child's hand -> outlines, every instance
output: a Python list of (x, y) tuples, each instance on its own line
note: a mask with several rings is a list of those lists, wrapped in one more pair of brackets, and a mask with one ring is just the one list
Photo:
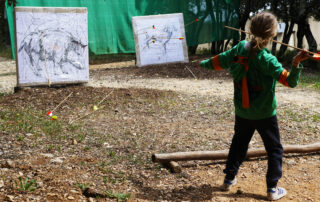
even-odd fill
[(309, 59), (310, 57), (307, 51), (305, 49), (302, 51), (298, 52), (298, 54), (294, 57), (293, 61), (293, 65), (295, 66), (299, 66), (297, 65), (302, 61)]

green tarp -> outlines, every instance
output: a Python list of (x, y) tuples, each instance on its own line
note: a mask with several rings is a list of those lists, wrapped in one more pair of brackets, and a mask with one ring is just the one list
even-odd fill
[[(238, 27), (238, 23), (239, 15), (238, 11), (239, 7), (239, 0), (145, 0), (53, 0), (19, 0), (16, 6), (47, 7), (87, 7), (88, 11), (89, 52), (98, 55), (103, 54), (134, 53), (135, 49), (132, 28), (132, 17), (135, 16), (176, 13), (183, 13), (186, 26), (186, 36), (188, 46), (193, 46), (199, 44), (215, 41), (234, 38), (239, 38), (238, 33), (224, 28), (223, 25)], [(7, 11), (11, 38), (14, 39), (14, 29), (13, 6), (6, 6)], [(195, 19), (200, 20), (194, 23)]]

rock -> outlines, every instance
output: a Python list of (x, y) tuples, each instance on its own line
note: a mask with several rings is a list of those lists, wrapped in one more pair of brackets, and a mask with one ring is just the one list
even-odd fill
[(247, 175), (244, 173), (242, 173), (241, 178), (247, 178)]
[(42, 186), (43, 188), (43, 182), (39, 181), (37, 181), (37, 186), (41, 188)]
[(245, 193), (240, 189), (238, 189), (236, 193), (236, 194), (240, 194), (238, 195)]
[(295, 165), (296, 163), (297, 162), (293, 159), (291, 159), (286, 162), (288, 165)]
[(43, 154), (39, 154), (45, 157), (52, 158), (55, 156), (52, 154), (45, 154), (41, 153)]
[(82, 194), (87, 197), (89, 198), (93, 197), (94, 198), (98, 198), (96, 197), (100, 198), (104, 198), (105, 196), (103, 194), (99, 193), (96, 191), (92, 189), (88, 188), (86, 188), (83, 192)]
[(25, 135), (29, 137), (32, 136), (34, 135), (31, 133), (28, 133)]
[(7, 168), (1, 168), (0, 171), (7, 172), (10, 170)]
[(63, 163), (63, 159), (62, 161), (60, 157), (58, 157), (56, 158), (51, 160), (51, 162), (56, 163)]
[(77, 142), (74, 138), (73, 143), (73, 145), (77, 145)]
[(94, 199), (90, 197), (89, 200), (89, 202), (95, 202), (95, 199)]
[(15, 201), (14, 200), (14, 196), (8, 195), (6, 196), (6, 200), (7, 200), (11, 202)]
[(80, 193), (78, 191), (74, 190), (70, 190), (70, 192), (75, 194)]
[(14, 162), (10, 160), (7, 160), (5, 166), (8, 168), (15, 168), (16, 166)]
[(72, 196), (68, 196), (69, 201), (70, 200), (74, 200), (75, 198)]
[(111, 148), (114, 147), (109, 144), (109, 143), (105, 142), (104, 145), (105, 148)]
[(4, 181), (2, 180), (0, 180), (0, 188), (4, 187)]

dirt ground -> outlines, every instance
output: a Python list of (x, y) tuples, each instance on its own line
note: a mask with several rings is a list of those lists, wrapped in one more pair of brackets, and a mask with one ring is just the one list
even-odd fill
[[(233, 87), (231, 78), (226, 71), (216, 72), (197, 69), (197, 63), (162, 65), (138, 68), (132, 61), (123, 63), (94, 65), (90, 66), (90, 82), (85, 85), (73, 85), (54, 88), (27, 88), (11, 94), (16, 83), (14, 62), (0, 58), (0, 201), (115, 201), (119, 200), (140, 201), (266, 201), (265, 177), (267, 166), (267, 158), (256, 158), (245, 161), (238, 174), (238, 183), (234, 189), (229, 192), (221, 192), (219, 188), (223, 180), (223, 170), (225, 161), (197, 161), (179, 162), (183, 172), (174, 174), (161, 165), (151, 161), (151, 154), (156, 153), (165, 153), (185, 151), (228, 150), (233, 133), (234, 118), (232, 97)], [(279, 86), (277, 90), (279, 123), (282, 141), (284, 145), (298, 144), (302, 145), (320, 142), (320, 93), (307, 87), (291, 89)], [(283, 160), (283, 177), (278, 184), (287, 189), (288, 195), (280, 201), (320, 201), (319, 182), (320, 161), (319, 152), (306, 155), (286, 154)], [(34, 191), (20, 190), (16, 183), (20, 177), (36, 180), (37, 186)], [(53, 113), (58, 116), (58, 121), (51, 121), (45, 113), (53, 109), (72, 92), (71, 97)], [(261, 148), (263, 144), (259, 135), (255, 134), (250, 144), (250, 148)], [(100, 103), (98, 111), (93, 111), (93, 106)]]

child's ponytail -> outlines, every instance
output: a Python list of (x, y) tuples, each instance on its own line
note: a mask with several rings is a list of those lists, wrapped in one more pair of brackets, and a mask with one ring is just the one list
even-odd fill
[(250, 53), (253, 57), (254, 56), (262, 49), (266, 46), (271, 39), (277, 34), (277, 27), (278, 25), (276, 17), (272, 14), (268, 12), (261, 12), (254, 16), (251, 21), (250, 31), (253, 35), (250, 42)]

